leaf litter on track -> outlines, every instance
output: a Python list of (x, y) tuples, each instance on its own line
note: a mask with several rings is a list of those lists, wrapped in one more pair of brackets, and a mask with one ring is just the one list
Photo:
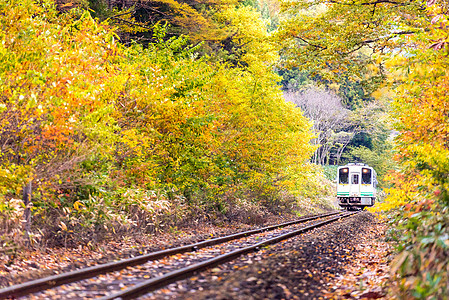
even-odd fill
[(150, 299), (310, 299), (369, 299), (388, 298), (386, 286), (389, 278), (388, 259), (390, 248), (382, 239), (386, 227), (370, 213), (362, 212), (354, 217), (345, 219), (264, 249), (198, 275), (196, 280), (187, 280), (171, 285), (166, 289), (149, 294), (143, 298)]

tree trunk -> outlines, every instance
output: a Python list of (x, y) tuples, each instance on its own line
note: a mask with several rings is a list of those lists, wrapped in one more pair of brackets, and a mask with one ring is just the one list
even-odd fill
[(31, 244), (30, 241), (30, 237), (29, 235), (31, 223), (31, 209), (32, 201), (31, 203), (32, 193), (32, 181), (31, 181), (26, 185), (24, 186), (23, 191), (23, 201), (25, 205), (25, 209), (23, 217), (23, 227), (26, 245), (28, 246)]

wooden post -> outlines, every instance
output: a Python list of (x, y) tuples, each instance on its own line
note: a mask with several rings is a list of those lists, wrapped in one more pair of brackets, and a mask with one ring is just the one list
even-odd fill
[(32, 194), (32, 181), (29, 181), (29, 183), (23, 187), (23, 201), (25, 205), (25, 209), (23, 217), (23, 227), (24, 231), (25, 241), (28, 247), (31, 243), (30, 242), (30, 238), (29, 234), (31, 225), (31, 208), (32, 202), (31, 204)]

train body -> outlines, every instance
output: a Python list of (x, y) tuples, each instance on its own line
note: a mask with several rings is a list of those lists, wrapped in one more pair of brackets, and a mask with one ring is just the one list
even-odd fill
[(376, 198), (377, 179), (375, 170), (371, 167), (362, 163), (350, 163), (346, 165), (338, 167), (337, 174), (337, 199), (340, 206), (347, 209), (359, 208), (363, 208), (374, 205)]

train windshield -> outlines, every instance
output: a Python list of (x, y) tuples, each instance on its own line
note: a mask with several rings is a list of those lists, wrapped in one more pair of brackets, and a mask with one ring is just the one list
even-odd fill
[(347, 168), (343, 168), (339, 170), (339, 175), (338, 173), (339, 180), (339, 184), (348, 184), (349, 182), (349, 169)]
[(371, 169), (363, 168), (362, 169), (362, 184), (371, 184), (372, 176), (372, 174)]

